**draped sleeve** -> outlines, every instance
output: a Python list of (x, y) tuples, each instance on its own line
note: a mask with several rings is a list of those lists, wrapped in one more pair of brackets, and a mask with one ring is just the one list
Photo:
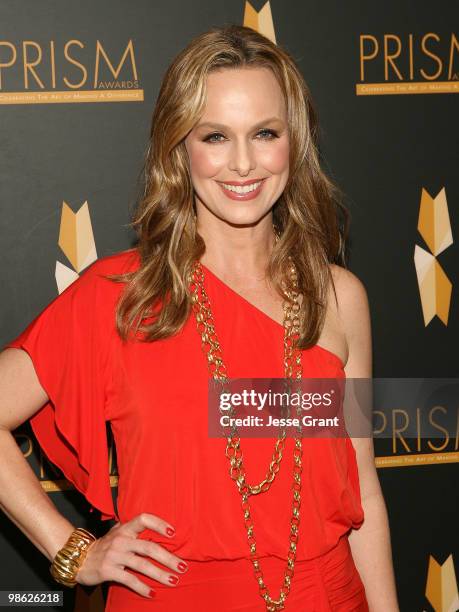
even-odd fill
[(112, 281), (104, 279), (101, 275), (102, 259), (90, 266), (68, 287), (42, 310), (15, 339), (3, 347), (24, 349), (31, 358), (38, 378), (49, 399), (37, 413), (30, 418), (31, 427), (41, 447), (51, 462), (58, 466), (65, 476), (86, 498), (91, 505), (100, 511), (102, 520), (116, 517), (110, 486), (108, 448), (106, 430), (105, 401), (112, 374), (110, 367), (110, 342), (114, 327), (114, 306), (108, 298), (112, 293), (107, 287)]

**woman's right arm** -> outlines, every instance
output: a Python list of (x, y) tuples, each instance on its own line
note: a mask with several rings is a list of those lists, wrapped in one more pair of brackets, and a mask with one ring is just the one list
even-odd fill
[[(57, 509), (42, 487), (16, 442), (12, 432), (37, 412), (49, 399), (40, 383), (31, 358), (26, 351), (15, 348), (6, 348), (0, 354), (0, 507), (9, 518), (50, 561), (65, 544), (75, 528)], [(140, 555), (149, 556), (175, 571), (184, 572), (178, 564), (184, 562), (158, 544), (137, 538), (137, 534), (147, 528), (169, 536), (166, 530), (170, 525), (155, 515), (143, 513), (123, 525), (118, 523), (105, 535), (90, 546), (84, 563), (77, 575), (77, 581), (83, 584), (92, 585), (108, 580), (113, 580), (124, 584), (141, 595), (150, 596), (150, 587), (123, 568), (128, 567), (143, 573), (168, 586), (176, 585), (168, 579), (175, 574), (162, 570)]]
[(64, 546), (74, 528), (70, 522), (59, 513), (44, 490), (29, 464), (24, 457), (11, 432), (18, 427), (40, 409), (49, 400), (37, 378), (32, 361), (25, 351), (12, 348), (8, 348), (0, 353), (0, 506), (3, 511), (51, 562), (60, 548)]

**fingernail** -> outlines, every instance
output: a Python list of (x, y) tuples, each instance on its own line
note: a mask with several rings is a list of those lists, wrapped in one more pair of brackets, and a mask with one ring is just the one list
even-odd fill
[(178, 583), (179, 579), (177, 576), (169, 576), (168, 580), (170, 584), (176, 585)]
[(178, 567), (179, 570), (183, 572), (187, 570), (188, 568), (187, 564), (183, 562), (179, 562), (177, 567)]
[(173, 536), (175, 533), (175, 529), (171, 528), (172, 527), (167, 527), (166, 532), (168, 536)]
[(149, 593), (149, 597), (153, 597), (156, 593), (156, 591), (152, 589), (151, 589)]

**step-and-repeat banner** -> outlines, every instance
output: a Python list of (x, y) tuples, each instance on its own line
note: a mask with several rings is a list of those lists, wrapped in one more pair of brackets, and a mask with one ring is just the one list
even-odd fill
[[(459, 181), (457, 156), (459, 72), (458, 4), (443, 1), (395, 0), (362, 3), (356, 0), (252, 0), (204, 0), (200, 2), (134, 0), (67, 3), (3, 0), (0, 6), (0, 149), (2, 342), (11, 340), (94, 260), (132, 246), (135, 237), (127, 225), (138, 194), (139, 173), (148, 139), (151, 115), (161, 79), (171, 60), (194, 36), (218, 24), (246, 24), (288, 49), (298, 63), (315, 99), (321, 123), (321, 149), (324, 167), (345, 193), (352, 220), (349, 267), (367, 287), (372, 315), (375, 377), (457, 377), (459, 373), (458, 289), (459, 285)], [(381, 439), (376, 441), (376, 462), (389, 513), (397, 587), (402, 612), (453, 612), (459, 609), (457, 582), (457, 497), (458, 427), (448, 407), (437, 405), (411, 413), (396, 407), (377, 422)], [(55, 589), (47, 560), (2, 513), (0, 517), (0, 590)], [(17, 441), (53, 502), (72, 522), (102, 534), (111, 524), (100, 522), (88, 503), (44, 457), (27, 424), (15, 431)], [(65, 611), (103, 610), (106, 587), (65, 589)], [(110, 471), (114, 500), (117, 492), (116, 455), (111, 442)], [(431, 438), (422, 434), (426, 425), (438, 432)]]

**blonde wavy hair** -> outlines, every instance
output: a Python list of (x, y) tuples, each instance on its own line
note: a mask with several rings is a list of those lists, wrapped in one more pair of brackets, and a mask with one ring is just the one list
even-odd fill
[(324, 323), (329, 285), (333, 281), (329, 263), (345, 266), (344, 246), (348, 231), (349, 213), (341, 201), (341, 192), (325, 174), (320, 165), (318, 143), (318, 123), (310, 92), (293, 58), (284, 50), (254, 30), (243, 26), (231, 25), (214, 28), (194, 38), (176, 58), (165, 73), (153, 113), (150, 138), (141, 172), (143, 187), (131, 221), (138, 238), (135, 248), (140, 256), (140, 268), (129, 273), (107, 276), (113, 281), (127, 283), (116, 308), (116, 327), (121, 338), (126, 341), (131, 333), (142, 333), (142, 341), (153, 341), (174, 335), (181, 329), (191, 312), (190, 291), (186, 281), (195, 261), (200, 259), (205, 251), (205, 242), (196, 230), (196, 214), (193, 189), (184, 139), (200, 119), (206, 102), (206, 78), (212, 71), (224, 69), (266, 67), (272, 70), (283, 92), (287, 109), (290, 151), (289, 175), (285, 189), (272, 208), (273, 220), (280, 237), (271, 254), (266, 273), (273, 286), (285, 300), (282, 280), (287, 289), (291, 288), (287, 273), (289, 255), (296, 265), (299, 290), (302, 294), (302, 329), (296, 346), (303, 349), (316, 345)]

